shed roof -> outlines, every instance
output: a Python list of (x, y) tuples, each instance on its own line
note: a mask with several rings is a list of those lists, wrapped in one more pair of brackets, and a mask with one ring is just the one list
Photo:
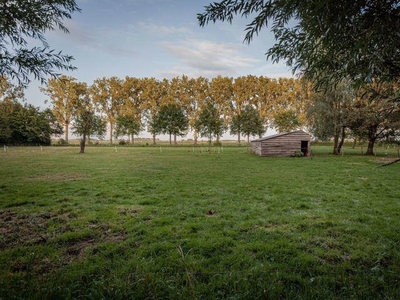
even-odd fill
[(298, 130), (296, 131), (281, 133), (269, 136), (254, 140), (251, 141), (253, 142), (257, 142), (266, 140), (275, 138), (286, 135), (296, 133), (303, 133), (308, 135), (310, 135), (302, 130)]

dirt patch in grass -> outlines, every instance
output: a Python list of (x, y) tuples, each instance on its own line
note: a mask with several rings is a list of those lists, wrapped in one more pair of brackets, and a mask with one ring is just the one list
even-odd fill
[[(68, 232), (75, 232), (78, 228), (72, 228), (68, 223), (73, 219), (69, 213), (60, 215), (48, 212), (24, 214), (20, 214), (8, 209), (0, 211), (0, 250), (13, 248), (23, 246), (30, 246), (48, 243), (53, 241), (56, 237), (56, 235)], [(107, 224), (91, 224), (87, 226), (92, 230), (93, 234), (89, 237), (68, 240), (65, 244), (67, 244), (67, 254), (73, 254), (78, 255), (86, 248), (95, 244), (103, 242), (112, 242), (116, 243), (124, 241), (127, 237), (126, 232), (113, 232)], [(48, 231), (50, 222), (63, 224), (55, 230)]]
[(93, 238), (84, 238), (86, 239), (79, 240), (75, 240), (72, 242), (68, 243), (68, 246), (66, 247), (65, 254), (65, 260), (69, 262), (73, 261), (75, 259), (81, 255), (84, 251), (86, 249), (90, 247), (92, 247), (96, 244), (96, 240)]
[(136, 216), (138, 214), (139, 210), (138, 208), (119, 207), (117, 207), (117, 210), (119, 214), (129, 216)]
[(91, 254), (95, 254), (99, 251), (97, 247), (99, 244), (108, 243), (121, 243), (127, 239), (127, 233), (123, 231), (113, 232), (110, 230), (104, 230), (104, 224), (99, 226), (100, 231), (89, 237), (85, 237), (80, 239), (76, 239), (66, 242), (66, 246), (65, 255), (66, 260), (70, 262), (78, 258), (86, 252), (86, 250), (91, 248)]
[(47, 242), (51, 237), (47, 232), (48, 224), (50, 219), (55, 218), (52, 214), (47, 212), (41, 213), (19, 214), (11, 210), (2, 210), (0, 213), (0, 232), (1, 236), (0, 241), (0, 249), (13, 248), (18, 246), (35, 245)]
[(216, 215), (218, 213), (214, 210), (209, 210), (206, 212), (206, 216), (211, 217)]
[(75, 172), (71, 173), (54, 173), (44, 174), (34, 177), (30, 178), (30, 180), (47, 181), (56, 181), (54, 182), (63, 181), (73, 181), (81, 179), (90, 177), (90, 174), (81, 173)]
[[(77, 218), (72, 217), (70, 213), (60, 214), (48, 212), (21, 214), (9, 209), (0, 211), (0, 251), (8, 249), (14, 249), (20, 247), (33, 247), (48, 244), (59, 250), (59, 254), (51, 258), (42, 256), (39, 251), (30, 250), (33, 256), (29, 256), (19, 257), (9, 263), (11, 273), (29, 272), (37, 274), (47, 274), (63, 266), (68, 265), (76, 261), (89, 255), (95, 255), (100, 252), (102, 245), (109, 243), (120, 243), (126, 240), (128, 236), (125, 231), (113, 231), (111, 227), (106, 223), (92, 224), (84, 224), (78, 227), (70, 224)], [(71, 235), (65, 238), (65, 234)]]
[(348, 165), (360, 166), (364, 166), (367, 164), (363, 163), (356, 162), (353, 162), (349, 163), (345, 163)]

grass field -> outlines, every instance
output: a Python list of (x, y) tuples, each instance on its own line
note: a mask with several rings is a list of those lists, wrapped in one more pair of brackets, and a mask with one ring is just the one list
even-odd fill
[(206, 148), (178, 147), (88, 147), (85, 154), (78, 154), (78, 147), (37, 147), (9, 148), (0, 153), (0, 299), (342, 299), (400, 299), (400, 163), (380, 168), (375, 167), (394, 158), (398, 152), (388, 153), (394, 157), (383, 157), (384, 149), (380, 149), (375, 157), (359, 156), (360, 150), (346, 148), (344, 156), (330, 156), (331, 147), (313, 148), (314, 158), (260, 158), (239, 147), (214, 148), (208, 154)]

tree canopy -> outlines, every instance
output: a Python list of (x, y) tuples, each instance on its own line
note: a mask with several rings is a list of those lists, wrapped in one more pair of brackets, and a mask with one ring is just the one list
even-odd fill
[(68, 143), (69, 133), (69, 126), (73, 118), (75, 112), (76, 106), (82, 96), (83, 98), (87, 93), (87, 84), (85, 83), (77, 82), (75, 78), (63, 75), (59, 78), (53, 79), (48, 80), (47, 87), (39, 89), (46, 94), (50, 98), (50, 102), (52, 107), (52, 111), (54, 115), (58, 122), (64, 125), (64, 139), (66, 143)]
[(314, 80), (318, 86), (334, 81), (339, 82), (345, 78), (350, 78), (354, 84), (360, 85), (376, 80), (385, 81), (400, 80), (400, 37), (398, 33), (400, 26), (400, 0), (356, 0), (350, 1), (344, 0), (224, 0), (212, 3), (205, 7), (205, 12), (198, 14), (199, 24), (203, 26), (210, 22), (223, 21), (231, 22), (236, 15), (247, 18), (252, 18), (246, 29), (245, 41), (249, 42), (265, 27), (269, 27), (276, 38), (276, 43), (266, 51), (267, 57), (276, 62), (282, 59), (292, 68), (293, 72), (298, 72)]
[[(70, 19), (72, 13), (80, 10), (74, 0), (19, 0), (9, 1), (0, 1), (0, 9), (1, 13), (0, 24), (0, 75), (6, 76), (12, 79), (16, 79), (20, 83), (27, 85), (30, 81), (30, 75), (34, 75), (35, 79), (45, 82), (48, 75), (54, 77), (58, 76), (57, 70), (73, 70), (76, 68), (70, 64), (74, 57), (49, 49), (49, 45), (45, 37), (45, 32), (58, 29), (68, 34), (68, 30), (63, 23), (63, 19)], [(28, 42), (30, 39), (39, 40), (42, 45), (30, 48)]]
[(0, 143), (4, 144), (21, 145), (50, 145), (52, 135), (58, 135), (62, 133), (62, 128), (56, 121), (50, 109), (48, 109), (41, 111), (36, 107), (30, 104), (22, 104), (15, 100), (7, 99), (9, 100), (0, 101)]
[(210, 102), (204, 106), (200, 112), (199, 117), (194, 126), (199, 134), (203, 137), (207, 137), (209, 141), (209, 145), (211, 145), (212, 139), (214, 137), (220, 137), (224, 132), (226, 128), (225, 127), (224, 122), (222, 118), (217, 109), (216, 105)]
[(186, 131), (188, 127), (188, 119), (183, 110), (179, 105), (172, 103), (173, 104), (162, 105), (160, 108), (153, 121), (153, 127), (158, 129), (159, 133), (169, 134), (170, 145), (171, 143), (171, 136), (174, 135), (174, 144), (176, 144), (176, 135), (184, 136)]

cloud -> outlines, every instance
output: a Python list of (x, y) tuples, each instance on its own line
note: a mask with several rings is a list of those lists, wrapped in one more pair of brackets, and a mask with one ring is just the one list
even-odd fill
[[(69, 29), (69, 35), (59, 30), (52, 31), (50, 34), (58, 38), (67, 39), (70, 45), (76, 46), (93, 52), (101, 52), (113, 55), (130, 56), (138, 53), (129, 47), (125, 47), (121, 41), (127, 40), (126, 32), (103, 30), (99, 29), (91, 30), (82, 27), (80, 23), (73, 20), (65, 20), (64, 25)], [(116, 43), (113, 41), (119, 41)]]
[(203, 77), (205, 73), (213, 76), (217, 75), (232, 76), (237, 75), (241, 69), (248, 68), (260, 63), (260, 60), (252, 58), (243, 53), (243, 45), (224, 43), (217, 43), (205, 40), (188, 39), (178, 43), (165, 42), (161, 44), (167, 51), (178, 59), (190, 72), (197, 73), (201, 73)]
[(169, 26), (159, 25), (152, 23), (143, 22), (139, 22), (138, 25), (140, 28), (148, 34), (162, 36), (180, 34), (190, 34), (192, 33), (190, 29), (186, 27), (181, 27)]
[(273, 63), (269, 61), (264, 61), (264, 63), (253, 70), (253, 74), (259, 76), (264, 75), (262, 76), (267, 76), (271, 78), (277, 78), (284, 77), (288, 78), (292, 77), (296, 77), (292, 72), (290, 68), (284, 63), (286, 62)]
[[(87, 44), (94, 44), (96, 43), (96, 39), (94, 35), (90, 32), (80, 27), (78, 23), (76, 21), (72, 20), (64, 20), (64, 25), (68, 28), (69, 32), (68, 37), (75, 40), (77, 42)], [(64, 33), (58, 30), (54, 32), (58, 35), (63, 34), (65, 34)]]
[(167, 70), (157, 71), (156, 73), (156, 77), (161, 79), (162, 78), (173, 79), (171, 78), (178, 77), (184, 75), (190, 78), (194, 78), (203, 77), (211, 79), (218, 76), (219, 75), (224, 75), (220, 73), (221, 72), (211, 70), (207, 71), (188, 68), (176, 66)]

